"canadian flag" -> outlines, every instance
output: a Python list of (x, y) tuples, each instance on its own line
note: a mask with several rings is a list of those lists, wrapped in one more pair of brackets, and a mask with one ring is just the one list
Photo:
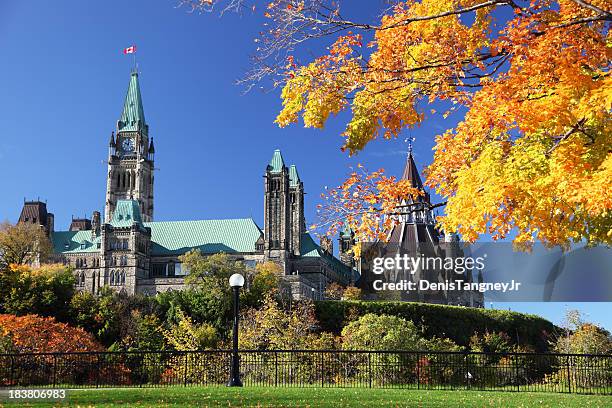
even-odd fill
[(126, 54), (132, 54), (136, 52), (136, 46), (134, 45), (131, 46), (127, 48), (124, 48), (123, 53)]

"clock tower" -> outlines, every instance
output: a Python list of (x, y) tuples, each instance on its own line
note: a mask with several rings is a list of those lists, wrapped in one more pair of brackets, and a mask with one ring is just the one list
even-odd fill
[(153, 218), (154, 147), (153, 138), (149, 138), (148, 126), (145, 119), (138, 77), (138, 73), (134, 71), (131, 75), (122, 113), (117, 123), (116, 133), (111, 134), (109, 146), (108, 171), (105, 210), (105, 222), (110, 221), (116, 208), (118, 200), (136, 200), (139, 204), (143, 222), (150, 222)]

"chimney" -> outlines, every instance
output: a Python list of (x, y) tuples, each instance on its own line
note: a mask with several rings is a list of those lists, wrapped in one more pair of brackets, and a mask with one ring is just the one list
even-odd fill
[(99, 236), (100, 235), (101, 219), (101, 215), (99, 211), (94, 211), (92, 215), (92, 220), (91, 224), (92, 228), (92, 240)]

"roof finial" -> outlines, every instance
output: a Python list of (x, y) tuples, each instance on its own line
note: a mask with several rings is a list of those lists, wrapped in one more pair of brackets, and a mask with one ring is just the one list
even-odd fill
[(410, 137), (405, 139), (404, 141), (408, 143), (408, 155), (411, 155), (413, 151), (413, 142), (416, 140), (414, 136), (413, 138), (412, 136)]

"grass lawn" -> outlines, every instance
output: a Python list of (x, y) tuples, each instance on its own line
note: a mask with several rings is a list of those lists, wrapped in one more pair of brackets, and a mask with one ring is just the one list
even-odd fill
[(132, 407), (379, 407), (442, 407), (446, 408), (465, 407), (606, 407), (612, 406), (612, 397), (568, 394), (464, 391), (436, 391), (389, 389), (295, 388), (250, 387), (240, 388), (212, 387), (169, 387), (167, 388), (154, 388), (90, 389), (69, 391), (67, 399), (62, 402), (31, 402), (7, 403), (6, 399), (0, 402), (0, 407), (15, 406), (49, 407), (54, 406), (85, 406), (106, 407), (122, 405)]

